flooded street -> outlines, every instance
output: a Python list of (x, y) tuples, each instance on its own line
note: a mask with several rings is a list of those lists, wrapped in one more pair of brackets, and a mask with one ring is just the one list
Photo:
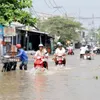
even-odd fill
[[(61, 70), (55, 70), (55, 66), (53, 62), (50, 57), (49, 64), (49, 69), (51, 73), (52, 74), (42, 75), (35, 75), (28, 73), (30, 72), (20, 71), (18, 70), (14, 72), (15, 71), (9, 72), (0, 72), (0, 100), (99, 100), (100, 96), (100, 55), (97, 55), (93, 58), (95, 59), (90, 61), (86, 60), (81, 60), (80, 61), (78, 52), (76, 51), (75, 55), (73, 56), (67, 56), (67, 63), (66, 67), (68, 67)], [(30, 70), (33, 66), (32, 62), (29, 62), (29, 68)]]
[(100, 0), (74, 0), (58, 0), (0, 0), (0, 100), (100, 100), (100, 10), (99, 12), (100, 4)]

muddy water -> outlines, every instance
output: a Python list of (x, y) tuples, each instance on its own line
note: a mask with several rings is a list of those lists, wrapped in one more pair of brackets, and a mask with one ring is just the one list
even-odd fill
[[(79, 59), (78, 55), (74, 55), (76, 56), (68, 56), (67, 59), (67, 69), (61, 70), (55, 70), (54, 65), (51, 60), (49, 61), (50, 71), (54, 73), (46, 75), (35, 75), (35, 76), (27, 72), (23, 71), (18, 71), (20, 70), (15, 71), (2, 73), (0, 71), (0, 100), (100, 100), (100, 63), (99, 61), (100, 57), (98, 56), (95, 57), (95, 60), (89, 61), (84, 61)], [(31, 63), (29, 66), (30, 66), (29, 69), (33, 68), (32, 67)]]

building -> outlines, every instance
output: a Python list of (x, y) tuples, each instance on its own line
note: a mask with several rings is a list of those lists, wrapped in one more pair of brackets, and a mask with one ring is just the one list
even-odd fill
[[(16, 45), (16, 42), (21, 44), (23, 48), (25, 48), (27, 50), (34, 50), (34, 51), (38, 50), (38, 46), (41, 42), (45, 47), (50, 48), (51, 48), (51, 39), (54, 39), (52, 37), (48, 35), (48, 33), (43, 32), (36, 30), (28, 30), (20, 28), (15, 29), (17, 30), (17, 36), (13, 38), (16, 38), (13, 40), (17, 40), (16, 39), (18, 40), (14, 42)], [(31, 47), (28, 46), (32, 45), (31, 46)]]
[[(17, 22), (12, 22), (14, 23), (10, 25), (12, 26), (5, 26), (3, 29), (4, 32), (1, 33), (3, 34), (2, 37), (3, 35), (2, 40), (8, 44), (14, 46), (19, 43), (22, 45), (22, 49), (23, 48), (27, 51), (32, 50), (30, 51), (35, 51), (39, 49), (38, 46), (41, 42), (47, 49), (47, 50), (50, 49), (49, 51), (51, 50), (52, 52), (53, 48), (53, 38), (51, 36), (50, 37), (48, 33), (42, 32), (38, 30), (34, 27), (27, 26), (27, 27)], [(4, 45), (3, 48), (5, 47)], [(8, 47), (7, 45), (6, 48)], [(7, 48), (6, 51), (7, 53)]]

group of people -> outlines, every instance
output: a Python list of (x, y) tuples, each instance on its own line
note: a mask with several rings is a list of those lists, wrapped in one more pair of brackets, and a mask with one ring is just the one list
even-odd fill
[[(23, 48), (22, 50), (21, 44), (17, 44), (16, 47), (17, 47), (18, 55), (15, 56), (18, 57), (19, 57), (21, 62), (20, 66), (19, 67), (20, 70), (23, 70), (24, 67), (24, 70), (27, 70), (28, 58), (27, 54), (24, 50)], [(63, 63), (65, 66), (66, 62), (66, 51), (62, 44), (59, 42), (57, 43), (57, 47), (54, 54), (54, 59), (56, 66), (57, 64), (57, 56), (60, 55), (64, 57)], [(41, 58), (42, 56), (46, 56), (48, 59), (48, 55), (49, 56), (47, 51), (44, 47), (43, 44), (39, 44), (39, 50), (37, 50), (34, 56), (34, 63), (35, 61), (39, 55)], [(47, 64), (47, 66), (48, 66), (48, 65)]]
[[(23, 71), (23, 66), (25, 71), (26, 69), (27, 71), (28, 57), (25, 51), (23, 50), (25, 49), (22, 49), (20, 44), (17, 44), (16, 46), (18, 50), (18, 55), (16, 55), (16, 57), (20, 57), (21, 62), (22, 62), (19, 67), (21, 71), (22, 69)], [(54, 54), (53, 60), (55, 61), (55, 65), (59, 64), (58, 63), (57, 60), (57, 56), (59, 56), (59, 55), (64, 57), (63, 62), (64, 65), (66, 65), (66, 51), (62, 44), (59, 42), (57, 43), (57, 47)], [(48, 58), (48, 56), (49, 56), (47, 51), (44, 47), (43, 44), (39, 44), (39, 50), (37, 50), (34, 56), (34, 63), (35, 61), (36, 60), (38, 56), (43, 57), (44, 56)], [(82, 58), (86, 53), (90, 53), (90, 51), (88, 47), (89, 46), (83, 45), (82, 46), (80, 49), (80, 58)], [(48, 70), (48, 66), (47, 64), (47, 68)], [(34, 65), (35, 67), (35, 62)]]

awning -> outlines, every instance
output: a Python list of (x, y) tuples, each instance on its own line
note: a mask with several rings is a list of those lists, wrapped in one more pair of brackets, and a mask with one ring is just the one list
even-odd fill
[(17, 28), (17, 30), (22, 31), (27, 31), (28, 32), (41, 34), (48, 35), (48, 33), (39, 31), (37, 30), (27, 30), (23, 28)]
[(12, 21), (11, 26), (15, 26), (17, 30), (21, 31), (25, 31), (33, 33), (33, 32), (36, 33), (41, 34), (48, 35), (48, 33), (39, 31), (38, 30), (37, 31), (35, 27), (27, 26), (24, 25), (18, 22), (13, 22)]

